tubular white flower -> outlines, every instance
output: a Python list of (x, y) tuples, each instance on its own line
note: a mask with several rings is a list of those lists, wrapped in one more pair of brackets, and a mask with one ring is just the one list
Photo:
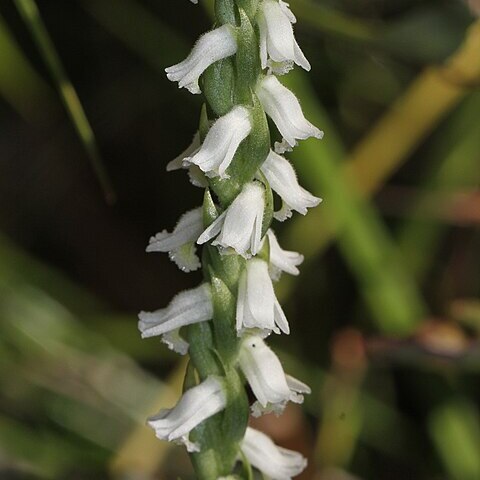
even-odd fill
[(309, 387), (301, 382), (285, 374), (279, 359), (275, 354), (265, 343), (260, 336), (250, 336), (243, 341), (240, 349), (239, 358), (239, 364), (242, 371), (247, 379), (252, 390), (258, 401), (252, 406), (252, 412), (254, 416), (259, 416), (264, 413), (274, 412), (277, 414), (281, 414), (289, 400), (295, 403), (303, 403), (303, 397), (302, 393), (310, 393)]
[(194, 443), (189, 440), (189, 432), (205, 420), (224, 409), (226, 404), (226, 395), (221, 381), (217, 377), (209, 376), (205, 381), (185, 392), (180, 399), (174, 408), (161, 410), (158, 414), (149, 418), (147, 424), (155, 430), (156, 437), (160, 439), (184, 444), (189, 452), (196, 452), (200, 451), (199, 445)]
[(153, 312), (140, 312), (138, 325), (142, 338), (147, 338), (155, 336), (162, 335), (162, 340), (171, 348), (180, 353), (185, 353), (188, 348), (188, 344), (181, 338), (178, 331), (181, 327), (192, 324), (210, 320), (213, 315), (213, 309), (210, 285), (205, 283), (195, 288), (178, 293), (171, 301), (167, 307)]
[(265, 111), (272, 119), (276, 125), (280, 133), (289, 146), (293, 148), (296, 144), (296, 140), (302, 140), (311, 137), (322, 138), (324, 133), (308, 121), (305, 118), (298, 100), (292, 92), (279, 82), (279, 80), (273, 75), (266, 75), (257, 85), (256, 92), (261, 103)]
[(250, 463), (256, 468), (273, 480), (290, 480), (302, 472), (307, 467), (307, 461), (300, 453), (277, 446), (268, 436), (261, 432), (248, 427), (244, 438), (241, 444), (241, 450)]
[(197, 255), (195, 243), (199, 236), (203, 230), (203, 225), (202, 208), (200, 207), (187, 212), (181, 216), (177, 224), (172, 233), (169, 233), (165, 230), (150, 238), (149, 244), (146, 249), (147, 252), (169, 252), (169, 258), (183, 271), (188, 272), (199, 269), (201, 264)]
[(271, 71), (276, 74), (284, 74), (293, 68), (293, 62), (308, 71), (312, 68), (301, 50), (295, 38), (292, 25), (296, 20), (294, 16), (285, 2), (276, 0), (264, 0), (259, 8), (258, 17), (257, 16), (260, 35), (260, 57), (263, 70), (269, 66)]
[(240, 276), (238, 291), (238, 295), (236, 313), (236, 326), (237, 332), (240, 336), (246, 329), (260, 329), (262, 335), (269, 335), (273, 330), (276, 334), (282, 332), (289, 334), (289, 325), (285, 315), (276, 297), (271, 279), (269, 275), (268, 266), (267, 262), (258, 258), (254, 258), (248, 261), (245, 269)]
[(283, 221), (291, 217), (293, 209), (305, 216), (307, 209), (317, 206), (321, 202), (320, 198), (316, 197), (299, 185), (294, 169), (288, 160), (274, 152), (270, 151), (269, 155), (261, 167), (261, 170), (267, 179), (271, 187), (282, 199), (282, 208), (273, 214), (278, 221)]
[(252, 128), (251, 115), (248, 109), (242, 106), (236, 106), (230, 112), (216, 120), (208, 132), (203, 144), (197, 152), (184, 160), (186, 164), (193, 164), (197, 166), (210, 177), (220, 176), (222, 178), (228, 178), (225, 172), (232, 160), (240, 144), (250, 133)]
[(237, 43), (233, 28), (228, 25), (224, 25), (216, 29), (206, 33), (199, 38), (188, 57), (180, 63), (165, 69), (168, 80), (179, 82), (179, 89), (184, 87), (194, 94), (198, 94), (201, 92), (198, 82), (200, 76), (208, 67), (217, 61), (226, 58), (235, 54), (237, 50)]
[(279, 243), (272, 229), (269, 229), (266, 236), (268, 237), (270, 250), (269, 267), (270, 276), (273, 280), (278, 281), (283, 271), (292, 275), (298, 275), (299, 273), (297, 266), (303, 262), (304, 258), (299, 252), (283, 250), (280, 246)]
[(190, 181), (195, 187), (205, 188), (208, 186), (208, 182), (203, 173), (196, 165), (185, 165), (183, 160), (196, 154), (200, 148), (201, 145), (199, 131), (194, 136), (192, 142), (187, 149), (174, 159), (168, 163), (166, 169), (168, 172), (181, 169), (187, 169)]
[(263, 186), (257, 182), (253, 182), (245, 184), (241, 192), (232, 203), (200, 236), (197, 241), (198, 245), (205, 243), (213, 238), (217, 237), (213, 244), (225, 248), (231, 247), (239, 254), (247, 258), (252, 255), (256, 255), (260, 248), (261, 242), (261, 234), (263, 217), (265, 206), (265, 191)]

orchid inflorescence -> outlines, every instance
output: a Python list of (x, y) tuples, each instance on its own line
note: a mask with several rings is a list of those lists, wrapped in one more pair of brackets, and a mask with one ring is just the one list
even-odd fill
[[(147, 252), (166, 252), (182, 271), (189, 272), (202, 268), (205, 280), (197, 287), (177, 294), (167, 307), (153, 312), (140, 312), (139, 328), (143, 338), (157, 336), (173, 350), (189, 357), (183, 396), (173, 408), (162, 410), (147, 421), (159, 439), (185, 444), (199, 479), (241, 478), (233, 474), (236, 462), (242, 460), (248, 471), (253, 466), (272, 479), (287, 480), (299, 474), (307, 464), (301, 454), (277, 446), (265, 434), (248, 427), (249, 414), (256, 416), (272, 412), (280, 415), (288, 402), (301, 403), (309, 387), (284, 372), (281, 362), (264, 341), (272, 332), (289, 334), (290, 326), (275, 294), (273, 284), (284, 272), (296, 276), (303, 257), (299, 253), (283, 250), (270, 226), (273, 219), (284, 221), (295, 211), (304, 215), (321, 201), (299, 185), (293, 167), (282, 154), (292, 150), (299, 140), (322, 137), (322, 132), (305, 119), (297, 97), (276, 78), (298, 65), (308, 71), (311, 67), (295, 40), (292, 26), (297, 20), (283, 0), (215, 0), (216, 28), (200, 37), (189, 56), (182, 62), (166, 69), (168, 78), (195, 94), (203, 93), (206, 103), (202, 110), (199, 129), (189, 147), (167, 165), (167, 171), (185, 169), (193, 185), (205, 189), (204, 205), (183, 214), (172, 232), (162, 231), (150, 239)], [(267, 116), (271, 118), (281, 138), (272, 148)], [(250, 407), (245, 384), (249, 385), (256, 399)], [(273, 192), (281, 199), (281, 208), (274, 212)], [(196, 249), (203, 245), (201, 260)]]

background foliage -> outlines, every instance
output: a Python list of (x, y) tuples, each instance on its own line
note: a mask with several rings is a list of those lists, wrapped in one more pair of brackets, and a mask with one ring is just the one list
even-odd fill
[[(295, 334), (274, 340), (288, 369), (314, 387), (304, 409), (291, 407), (281, 419), (266, 417), (256, 423), (283, 445), (301, 450), (311, 461), (303, 479), (476, 480), (480, 478), (479, 370), (480, 298), (480, 177), (480, 26), (467, 6), (457, 0), (290, 0), (298, 19), (296, 34), (314, 69), (310, 76), (296, 70), (284, 80), (298, 95), (310, 120), (326, 131), (323, 142), (307, 141), (291, 155), (303, 184), (325, 201), (312, 213), (280, 231), (284, 244), (307, 255), (300, 278), (284, 279), (278, 288)], [(143, 425), (145, 416), (175, 401), (185, 366), (155, 340), (140, 341), (136, 326), (136, 311), (163, 307), (175, 292), (199, 282), (194, 273), (186, 277), (163, 255), (145, 255), (147, 237), (174, 223), (180, 213), (201, 203), (200, 195), (181, 173), (166, 174), (164, 165), (190, 142), (201, 100), (186, 94), (167, 81), (162, 70), (183, 58), (196, 38), (210, 26), (211, 1), (201, 0), (197, 8), (186, 0), (17, 0), (0, 2), (0, 374), (0, 475), (1, 479), (192, 478), (185, 452), (158, 441)]]

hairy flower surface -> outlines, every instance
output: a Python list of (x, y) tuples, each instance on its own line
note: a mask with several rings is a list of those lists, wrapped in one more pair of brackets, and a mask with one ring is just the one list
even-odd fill
[(270, 67), (271, 71), (276, 74), (282, 74), (286, 73), (293, 68), (294, 63), (309, 71), (311, 67), (308, 61), (301, 50), (295, 38), (292, 25), (296, 20), (294, 16), (285, 2), (276, 0), (263, 0), (260, 6), (258, 14), (258, 21), (260, 36), (260, 53), (262, 68)]
[(184, 393), (175, 407), (170, 409), (163, 409), (156, 415), (149, 418), (147, 424), (155, 430), (157, 438), (184, 444), (189, 452), (200, 452), (200, 445), (189, 440), (189, 432), (202, 422), (225, 408), (226, 402), (226, 396), (222, 382), (214, 376), (210, 376), (200, 384), (188, 390)]
[(236, 323), (237, 333), (242, 334), (245, 330), (252, 329), (259, 329), (263, 335), (268, 335), (273, 331), (276, 333), (285, 332), (287, 335), (290, 331), (287, 319), (276, 297), (271, 279), (269, 274), (268, 263), (258, 258), (254, 258), (246, 262), (246, 267), (239, 280), (238, 295), (236, 313)]
[(224, 248), (232, 248), (239, 254), (247, 258), (258, 253), (261, 243), (261, 234), (262, 224), (265, 206), (265, 188), (258, 182), (253, 182), (245, 185), (240, 193), (231, 204), (200, 236), (197, 241), (198, 244), (202, 244), (216, 237), (212, 244)]
[(198, 256), (196, 254), (196, 248), (195, 243), (199, 236), (203, 231), (202, 208), (197, 208), (182, 215), (172, 233), (169, 233), (165, 230), (150, 238), (149, 244), (146, 249), (147, 252), (168, 252), (171, 260), (175, 262), (182, 271), (188, 272), (196, 270), (201, 266)]
[(245, 437), (241, 445), (242, 452), (251, 464), (273, 480), (290, 480), (304, 470), (307, 464), (306, 459), (299, 453), (277, 446), (267, 435), (252, 428), (248, 427), (246, 431)]
[(261, 170), (267, 179), (271, 187), (282, 199), (282, 208), (274, 214), (275, 218), (281, 222), (292, 216), (292, 209), (304, 215), (307, 213), (307, 209), (317, 206), (322, 200), (316, 197), (299, 185), (294, 169), (288, 160), (274, 152), (270, 151), (269, 155), (263, 164)]
[[(297, 140), (304, 140), (308, 138), (313, 137), (321, 139), (324, 133), (312, 124), (305, 118), (298, 100), (294, 94), (288, 89), (273, 75), (266, 75), (260, 81), (257, 86), (256, 92), (261, 103), (266, 112), (273, 120), (283, 138), (291, 149), (295, 146)], [(277, 153), (284, 153), (280, 151)]]
[(226, 171), (232, 161), (237, 149), (240, 144), (249, 134), (252, 128), (251, 119), (251, 115), (248, 109), (242, 106), (238, 106), (233, 108), (230, 112), (220, 118), (213, 124), (200, 148), (192, 155), (183, 160), (187, 165), (192, 164), (197, 165), (207, 176), (211, 177), (220, 176), (220, 178), (227, 178)]
[(178, 82), (180, 88), (186, 87), (191, 93), (196, 94), (201, 93), (198, 81), (203, 72), (211, 65), (217, 61), (226, 58), (235, 54), (237, 49), (237, 41), (232, 27), (228, 25), (224, 25), (203, 35), (198, 40), (188, 57), (180, 63), (165, 69), (168, 79), (172, 81)]

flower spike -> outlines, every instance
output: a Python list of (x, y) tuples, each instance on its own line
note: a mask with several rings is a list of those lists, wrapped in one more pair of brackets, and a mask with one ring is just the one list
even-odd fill
[(192, 155), (184, 159), (186, 165), (192, 164), (197, 166), (210, 177), (220, 176), (220, 178), (229, 178), (225, 172), (231, 162), (240, 143), (250, 134), (252, 127), (251, 116), (249, 110), (242, 106), (237, 106), (224, 116), (219, 118), (212, 126), (209, 131), (202, 146)]
[(259, 330), (263, 336), (268, 336), (273, 330), (276, 334), (282, 332), (289, 334), (290, 331), (287, 319), (276, 297), (269, 274), (267, 262), (258, 258), (253, 258), (247, 262), (246, 268), (241, 275), (239, 282), (236, 315), (236, 328), (239, 335), (243, 334), (247, 330)]
[(168, 80), (179, 82), (179, 88), (185, 87), (193, 94), (199, 94), (201, 91), (198, 82), (201, 75), (208, 67), (217, 61), (231, 56), (235, 54), (237, 50), (237, 43), (233, 27), (224, 24), (223, 26), (202, 35), (197, 41), (188, 57), (180, 63), (165, 69)]
[(279, 81), (274, 75), (267, 75), (257, 85), (256, 92), (261, 103), (266, 112), (273, 120), (287, 145), (281, 145), (284, 147), (277, 153), (282, 153), (289, 148), (293, 148), (296, 144), (296, 140), (302, 140), (312, 137), (321, 139), (324, 133), (308, 121), (305, 118), (298, 100), (292, 92), (279, 82)]
[(316, 197), (299, 185), (295, 172), (291, 164), (283, 157), (272, 151), (271, 151), (260, 169), (267, 179), (271, 187), (282, 199), (282, 208), (273, 215), (278, 221), (283, 221), (292, 216), (292, 209), (304, 215), (307, 213), (307, 208), (311, 208), (316, 206), (321, 202), (320, 198)]
[(277, 446), (268, 436), (263, 433), (252, 428), (248, 427), (244, 438), (241, 444), (241, 450), (250, 463), (266, 475), (274, 480), (290, 480), (294, 477), (302, 472), (307, 466), (307, 461), (300, 453)]
[(311, 67), (308, 61), (299, 47), (294, 35), (292, 24), (296, 22), (296, 19), (285, 2), (276, 0), (264, 0), (259, 8), (258, 21), (260, 36), (260, 50), (261, 64), (263, 69), (269, 67), (271, 72), (278, 74), (284, 74), (293, 68), (294, 63), (309, 71)]
[(209, 376), (205, 381), (185, 392), (177, 404), (174, 408), (161, 410), (158, 414), (149, 418), (147, 424), (155, 430), (157, 438), (184, 444), (189, 452), (199, 452), (201, 447), (197, 444), (189, 441), (189, 432), (205, 420), (224, 409), (226, 404), (226, 396), (222, 382), (217, 378), (213, 376)]

